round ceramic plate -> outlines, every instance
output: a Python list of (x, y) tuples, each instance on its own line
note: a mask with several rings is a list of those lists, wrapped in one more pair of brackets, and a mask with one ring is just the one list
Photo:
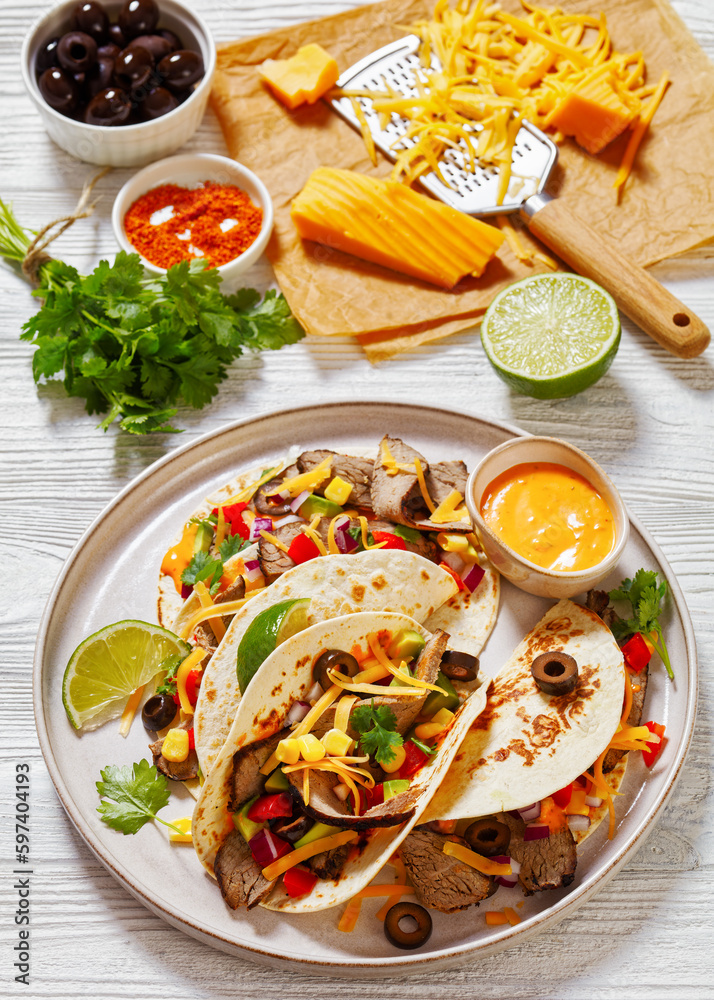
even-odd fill
[[(96, 520), (72, 552), (50, 596), (39, 633), (34, 670), (34, 704), (41, 747), (57, 792), (70, 818), (96, 856), (132, 894), (175, 927), (222, 950), (295, 971), (373, 977), (440, 969), (507, 947), (571, 914), (615, 873), (652, 830), (683, 763), (694, 723), (697, 684), (695, 646), (690, 619), (679, 587), (659, 548), (633, 518), (630, 540), (619, 567), (602, 586), (611, 588), (641, 567), (655, 569), (668, 580), (670, 592), (663, 624), (677, 679), (671, 684), (658, 660), (647, 691), (646, 717), (665, 723), (668, 743), (650, 772), (634, 753), (616, 806), (618, 825), (614, 840), (607, 840), (606, 823), (580, 848), (575, 882), (566, 890), (545, 892), (526, 898), (519, 889), (501, 889), (488, 902), (451, 916), (433, 912), (434, 931), (427, 945), (415, 952), (396, 951), (386, 940), (376, 913), (383, 900), (365, 900), (356, 931), (342, 934), (336, 929), (342, 907), (315, 914), (289, 917), (262, 909), (230, 911), (190, 848), (169, 844), (164, 827), (151, 822), (132, 837), (113, 830), (100, 821), (95, 783), (106, 764), (125, 765), (149, 757), (147, 737), (137, 719), (126, 741), (118, 735), (118, 721), (80, 736), (71, 728), (62, 705), (61, 686), (66, 662), (81, 640), (106, 624), (128, 618), (156, 621), (157, 582), (162, 555), (179, 529), (201, 501), (241, 469), (270, 464), (292, 445), (314, 448), (374, 447), (385, 433), (405, 439), (432, 461), (462, 458), (471, 469), (492, 448), (522, 432), (502, 424), (443, 409), (401, 404), (358, 402), (286, 410), (228, 426), (168, 455), (130, 483)], [(486, 672), (493, 675), (551, 603), (503, 584), (499, 619), (481, 658)], [(484, 911), (517, 905), (521, 922), (514, 927), (486, 927)], [(190, 815), (193, 801), (185, 790), (179, 786), (161, 815), (168, 820)]]

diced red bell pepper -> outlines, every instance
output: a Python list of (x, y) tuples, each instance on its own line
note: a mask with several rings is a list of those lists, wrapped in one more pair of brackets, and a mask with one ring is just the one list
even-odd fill
[(447, 563), (443, 561), (439, 563), (439, 566), (451, 575), (457, 584), (459, 591), (465, 591), (466, 587), (463, 581), (457, 572), (450, 567)]
[(418, 772), (427, 762), (430, 758), (425, 752), (410, 740), (404, 742), (403, 747), (406, 754), (405, 760), (397, 773), (398, 778), (403, 779), (410, 778)]
[(288, 551), (288, 555), (296, 564), (300, 564), (319, 556), (320, 552), (314, 541), (305, 533), (301, 531), (292, 541)]
[(190, 703), (192, 706), (196, 705), (203, 672), (202, 669), (195, 669), (190, 671), (186, 679), (186, 693)]
[(564, 809), (569, 803), (572, 797), (573, 783), (571, 783), (551, 795), (554, 802), (559, 808)]
[(372, 788), (366, 787), (360, 790), (362, 802), (361, 812), (363, 813), (375, 806), (383, 804), (384, 800), (384, 783), (378, 783)]
[(247, 815), (250, 820), (256, 823), (262, 823), (282, 817), (291, 817), (293, 810), (293, 801), (291, 796), (287, 791), (260, 796), (249, 809)]
[(402, 537), (393, 533), (385, 531), (376, 530), (371, 532), (376, 543), (386, 542), (381, 548), (390, 549), (395, 549), (406, 550), (406, 542)]
[(195, 733), (193, 728), (188, 730), (189, 746), (189, 751), (195, 750)]
[(635, 633), (622, 647), (622, 652), (629, 668), (638, 674), (648, 664), (651, 658), (651, 651), (643, 635), (639, 633)]
[(652, 748), (650, 750), (642, 751), (643, 760), (646, 766), (650, 768), (662, 750), (665, 742), (664, 738), (665, 730), (665, 725), (650, 721), (643, 724), (651, 731), (660, 737), (660, 743), (647, 744)]
[(289, 896), (293, 897), (297, 897), (305, 895), (313, 889), (317, 881), (317, 876), (306, 868), (296, 865), (285, 872), (283, 878), (284, 886)]
[(181, 596), (182, 600), (186, 600), (193, 592), (193, 587), (183, 583), (181, 585)]
[[(248, 505), (244, 502), (238, 502), (236, 503), (223, 506), (223, 511), (224, 519), (228, 527), (230, 535), (239, 535), (245, 540), (249, 539), (250, 529), (244, 520), (242, 514)], [(218, 508), (214, 508), (212, 513), (218, 517)]]

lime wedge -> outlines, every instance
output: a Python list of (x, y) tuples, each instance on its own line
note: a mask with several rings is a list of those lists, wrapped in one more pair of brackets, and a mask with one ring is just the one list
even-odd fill
[(594, 384), (608, 369), (618, 349), (621, 329), (617, 307), (611, 296), (593, 281), (571, 273), (536, 274), (508, 286), (495, 297), (485, 314), (481, 329), (481, 339), (488, 358), (499, 376), (516, 392), (540, 399), (551, 399), (571, 396)]
[(84, 640), (73, 653), (64, 673), (62, 692), (64, 706), (72, 725), (78, 730), (91, 720), (94, 727), (121, 713), (127, 699), (132, 692), (149, 681), (157, 674), (164, 659), (177, 653), (183, 660), (192, 649), (188, 644), (166, 629), (139, 620), (127, 620), (109, 625)]
[(307, 611), (310, 601), (309, 597), (286, 600), (272, 605), (256, 616), (246, 630), (240, 642), (237, 652), (236, 672), (241, 693), (244, 693), (253, 676), (264, 661), (281, 642), (307, 627)]

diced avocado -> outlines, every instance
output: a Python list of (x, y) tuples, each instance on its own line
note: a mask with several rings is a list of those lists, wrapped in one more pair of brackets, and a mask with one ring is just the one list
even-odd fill
[(198, 523), (197, 531), (194, 542), (194, 555), (201, 551), (208, 552), (211, 546), (214, 535), (211, 525), (204, 521)]
[(384, 782), (384, 799), (385, 803), (389, 799), (407, 790), (410, 784), (409, 779), (392, 779)]
[(402, 525), (394, 525), (393, 529), (393, 533), (401, 537), (412, 544), (418, 544), (423, 536), (419, 530)]
[(294, 849), (298, 849), (317, 840), (340, 832), (340, 828), (317, 822), (316, 822), (307, 833), (294, 844)]
[(328, 500), (321, 496), (313, 494), (309, 494), (299, 509), (299, 515), (309, 521), (317, 515), (331, 518), (343, 513), (344, 508), (338, 504)]
[[(393, 676), (390, 683), (389, 687), (396, 687), (407, 686), (406, 683), (396, 676)], [(409, 671), (411, 677), (413, 672)]]
[(290, 786), (289, 782), (282, 769), (278, 767), (268, 777), (265, 782), (265, 791), (268, 793), (278, 793), (289, 790)]
[(232, 814), (235, 827), (239, 831), (247, 843), (262, 829), (268, 824), (264, 823), (257, 823), (249, 819), (247, 813), (259, 796), (254, 796), (245, 803), (238, 812)]
[(404, 629), (394, 637), (388, 651), (390, 658), (408, 660), (415, 658), (419, 655), (425, 644), (425, 639), (417, 632), (411, 629)]
[(427, 697), (422, 708), (421, 714), (426, 718), (430, 718), (443, 708), (453, 711), (459, 707), (460, 702), (459, 697), (451, 682), (444, 673), (440, 671), (436, 683), (440, 687), (448, 694), (444, 694), (439, 691), (431, 691)]

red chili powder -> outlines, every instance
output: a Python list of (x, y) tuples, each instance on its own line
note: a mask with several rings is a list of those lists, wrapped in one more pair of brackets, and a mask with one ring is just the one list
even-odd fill
[[(262, 209), (254, 205), (247, 194), (237, 186), (204, 181), (201, 187), (189, 189), (171, 183), (152, 189), (134, 202), (125, 215), (124, 227), (127, 238), (139, 253), (148, 261), (159, 267), (167, 268), (185, 259), (205, 259), (209, 266), (217, 267), (240, 256), (256, 239), (261, 229), (263, 214)], [(154, 214), (170, 207), (174, 211), (169, 219), (151, 221)], [(224, 232), (220, 225), (232, 219), (236, 223)]]

